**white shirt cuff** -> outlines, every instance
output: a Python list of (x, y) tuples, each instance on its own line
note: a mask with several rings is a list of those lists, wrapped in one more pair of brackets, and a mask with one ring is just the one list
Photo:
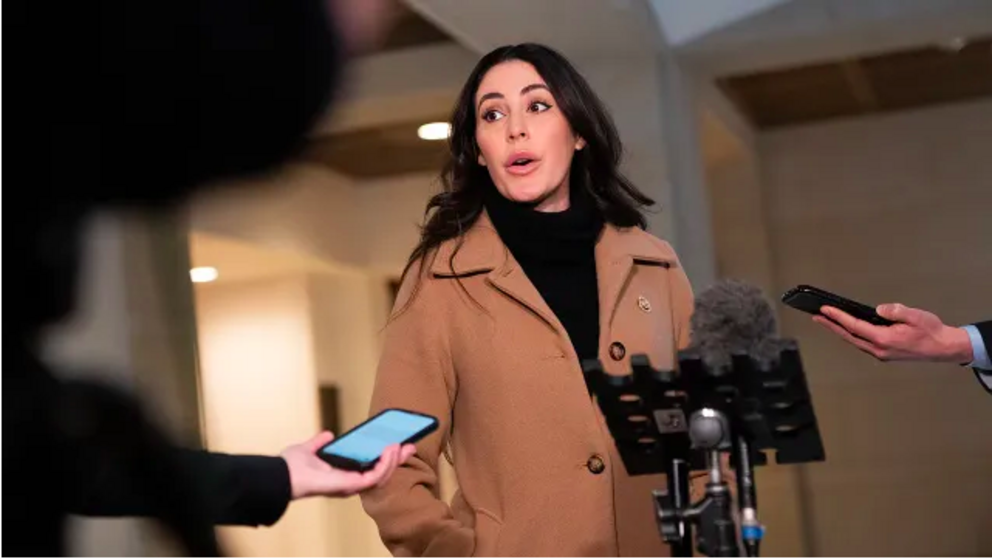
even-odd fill
[(966, 366), (973, 368), (979, 369), (984, 382), (988, 383), (992, 383), (992, 362), (979, 330), (973, 325), (967, 325), (962, 327), (968, 334), (971, 342), (973, 353), (973, 361)]

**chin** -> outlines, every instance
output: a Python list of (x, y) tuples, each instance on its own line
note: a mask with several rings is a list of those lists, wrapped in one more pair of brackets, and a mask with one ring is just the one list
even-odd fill
[(537, 186), (514, 185), (507, 188), (504, 196), (514, 202), (527, 204), (539, 202), (548, 197), (553, 189), (544, 188)]

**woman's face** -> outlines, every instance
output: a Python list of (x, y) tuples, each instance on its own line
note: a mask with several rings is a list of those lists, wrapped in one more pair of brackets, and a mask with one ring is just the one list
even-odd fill
[(497, 189), (505, 198), (517, 202), (535, 204), (537, 211), (554, 212), (566, 210), (569, 205), (569, 170), (575, 150), (582, 149), (586, 143), (573, 133), (569, 124), (543, 79), (531, 64), (521, 61), (509, 61), (494, 66), (484, 76), (476, 93), (476, 141), (480, 149), (479, 164), (486, 167)]

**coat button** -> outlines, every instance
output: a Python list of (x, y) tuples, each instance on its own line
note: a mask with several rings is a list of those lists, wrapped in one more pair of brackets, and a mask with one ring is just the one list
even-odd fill
[(624, 357), (626, 352), (625, 347), (622, 343), (618, 342), (613, 342), (609, 347), (609, 354), (612, 359), (616, 361), (621, 361)]
[(589, 458), (586, 465), (588, 470), (593, 474), (598, 475), (605, 471), (605, 463), (602, 457), (598, 455), (594, 455)]

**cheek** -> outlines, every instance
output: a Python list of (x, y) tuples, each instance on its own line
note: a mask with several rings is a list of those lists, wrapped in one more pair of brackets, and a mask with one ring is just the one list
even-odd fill
[(575, 140), (567, 123), (562, 117), (549, 122), (544, 132), (544, 136), (547, 138), (549, 150), (553, 151), (557, 158), (565, 157), (569, 161), (575, 147)]
[(568, 167), (574, 154), (575, 145), (575, 141), (567, 127), (563, 130), (556, 127), (548, 136), (548, 142), (547, 149), (548, 155), (554, 159), (556, 167), (561, 166)]
[(501, 156), (499, 152), (498, 142), (498, 138), (494, 137), (494, 134), (480, 131), (476, 133), (476, 141), (481, 155), (485, 158), (487, 165), (491, 166), (498, 161)]

